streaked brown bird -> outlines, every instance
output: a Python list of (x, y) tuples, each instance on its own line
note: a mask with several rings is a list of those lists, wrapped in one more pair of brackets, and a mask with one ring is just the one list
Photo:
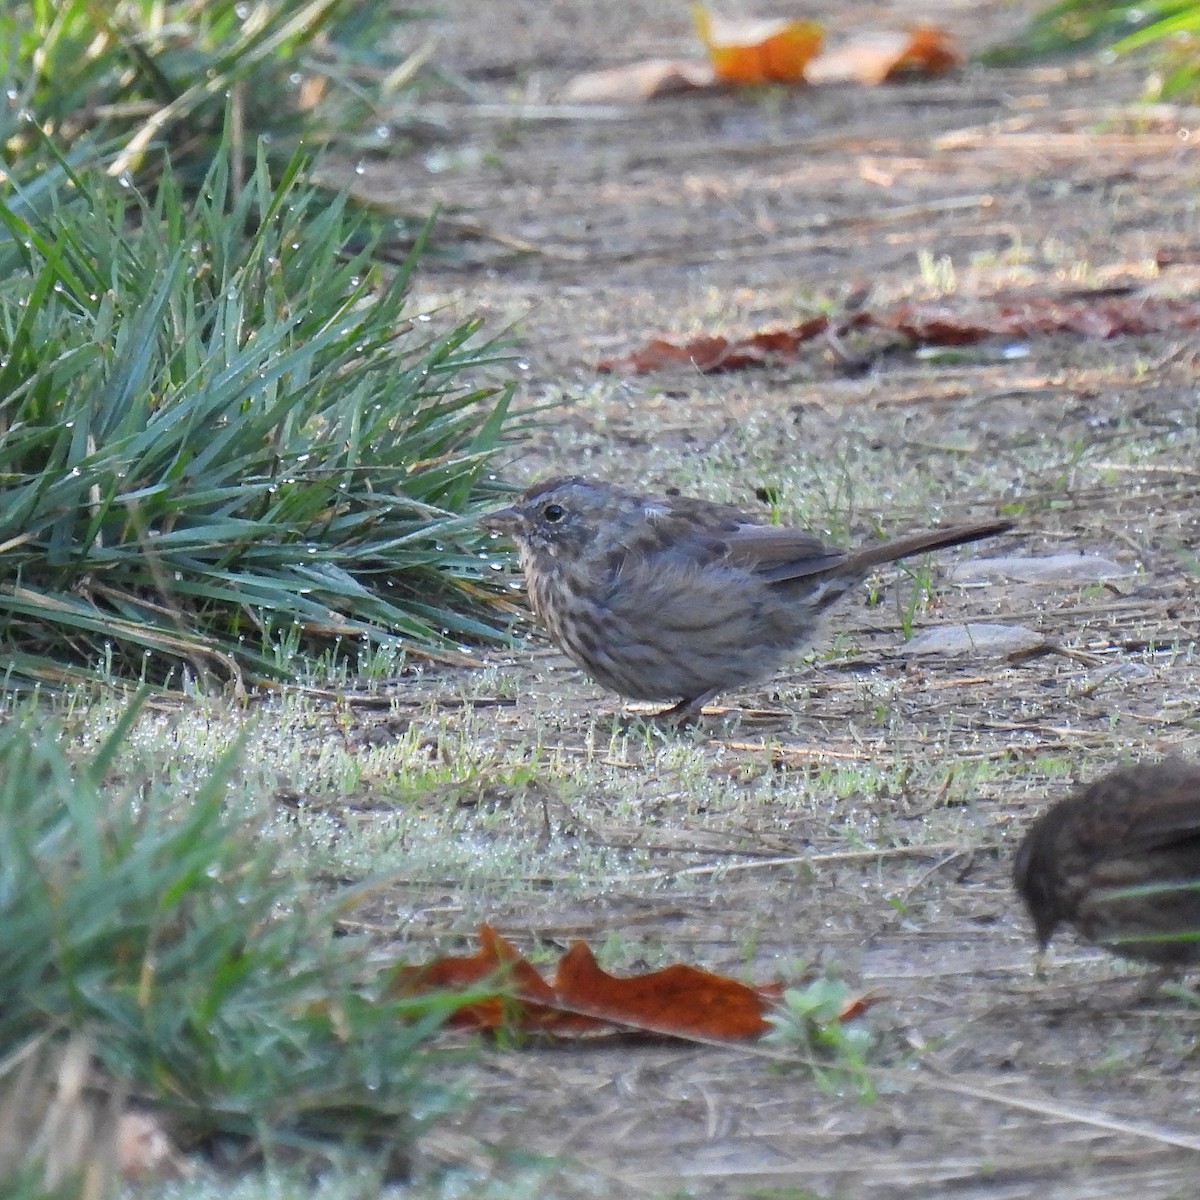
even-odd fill
[(732, 507), (689, 497), (642, 495), (605, 482), (575, 476), (545, 480), (529, 488), (512, 506), (484, 516), (487, 527), (510, 534), (517, 544), (532, 606), (558, 647), (600, 684), (636, 700), (678, 700), (662, 717), (689, 720), (717, 693), (770, 675), (784, 655), (814, 640), (821, 614), (881, 563), (998, 534), (1011, 528), (1011, 522), (996, 519), (923, 532), (846, 551), (829, 546), (802, 529), (767, 524)]
[(1175, 759), (1120, 768), (1054, 805), (1033, 824), (1017, 852), (1013, 880), (1031, 916), (1040, 947), (1044, 950), (1060, 924), (1071, 924), (1085, 940), (1120, 955), (1172, 968), (1200, 964), (1200, 764)]

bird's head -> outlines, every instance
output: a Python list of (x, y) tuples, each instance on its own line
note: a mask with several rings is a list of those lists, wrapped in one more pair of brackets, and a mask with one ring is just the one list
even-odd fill
[(643, 514), (645, 501), (610, 484), (577, 476), (551, 478), (531, 486), (512, 505), (484, 514), (481, 523), (491, 530), (511, 536), (524, 553), (540, 560), (581, 553), (587, 548), (597, 548), (597, 539), (618, 531)]
[(1059, 824), (1053, 819), (1059, 814), (1053, 810), (1032, 827), (1019, 848), (1013, 867), (1013, 882), (1031, 917), (1039, 947), (1045, 951), (1058, 925), (1067, 917), (1062, 908), (1054, 844)]

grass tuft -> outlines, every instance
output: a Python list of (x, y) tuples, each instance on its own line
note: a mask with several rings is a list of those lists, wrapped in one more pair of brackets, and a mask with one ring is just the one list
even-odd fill
[[(136, 172), (143, 182), (158, 173), (163, 148), (189, 183), (197, 182), (218, 152), (227, 111), (231, 114), (236, 162), (253, 158), (257, 136), (265, 135), (277, 162), (287, 161), (303, 138), (310, 146), (324, 143), (336, 132), (341, 140), (392, 110), (391, 95), (411, 85), (422, 55), (403, 57), (400, 33), (412, 20), (384, 0), (125, 0), (100, 5), (91, 0), (17, 0), (0, 19), (8, 54), (0, 66), (10, 107), (32, 113), (38, 124), (61, 144), (121, 145), (111, 170)], [(31, 129), (5, 140), (10, 161), (42, 154), (35, 134)]]
[(1153, 0), (1149, 3), (1136, 3), (1131, 0), (1061, 0), (1038, 13), (1017, 40), (991, 48), (981, 56), (983, 62), (995, 66), (1018, 65), (1049, 57), (1098, 51), (1121, 54), (1152, 46), (1158, 56), (1158, 69), (1150, 81), (1149, 91), (1157, 98), (1200, 95), (1200, 61), (1196, 52), (1200, 35), (1200, 4), (1195, 0)]
[[(360, 943), (333, 935), (337, 906), (273, 872), (277, 851), (254, 830), (225, 816), (225, 784), (234, 756), (186, 796), (131, 779), (119, 789), (108, 782), (111, 764), (137, 713), (134, 707), (86, 761), (69, 762), (53, 730), (35, 735), (28, 715), (18, 715), (0, 729), (0, 837), (7, 849), (0, 877), (0, 969), (6, 982), (6, 1002), (0, 1014), (0, 1061), (23, 1052), (38, 1039), (85, 1038), (103, 1075), (163, 1116), (179, 1145), (233, 1167), (268, 1162), (334, 1162), (365, 1153), (387, 1175), (404, 1174), (413, 1134), (423, 1120), (446, 1109), (447, 1094), (429, 1080), (429, 1058), (422, 1045), (448, 1014), (445, 996), (394, 1000), (373, 983)], [(31, 1118), (0, 1103), (1, 1123)], [(12, 1141), (11, 1128), (0, 1130), (0, 1145)]]
[(183, 672), (235, 682), (287, 675), (295, 652), (441, 651), (498, 633), (494, 559), (468, 514), (493, 491), (485, 466), (506, 437), (511, 386), (479, 384), (480, 372), (503, 358), (495, 343), (478, 343), (475, 321), (448, 328), (405, 307), (412, 260), (388, 278), (374, 263), (372, 242), (350, 213), (303, 182), (300, 157), (275, 182), (263, 155), (243, 189), (234, 189), (227, 152), (217, 156), (200, 190), (190, 200), (168, 168), (152, 201), (116, 182), (58, 164), (62, 185), (52, 192), (15, 193), (0, 205), (0, 635), (11, 648), (8, 680), (58, 684), (115, 674), (156, 683), (178, 682)]
[(811, 1071), (816, 1084), (832, 1093), (848, 1092), (864, 1103), (875, 1100), (876, 1090), (868, 1065), (869, 1055), (875, 1044), (875, 1037), (861, 1020), (845, 1020), (844, 1011), (853, 998), (847, 985), (839, 978), (819, 977), (803, 988), (785, 988), (781, 1003), (770, 1019), (773, 1027), (766, 1039), (770, 1044), (793, 1053)]

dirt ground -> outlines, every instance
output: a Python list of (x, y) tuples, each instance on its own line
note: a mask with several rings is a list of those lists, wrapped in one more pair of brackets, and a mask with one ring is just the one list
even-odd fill
[[(610, 949), (619, 968), (681, 960), (759, 980), (831, 969), (880, 998), (869, 1018), (880, 1039), (880, 1095), (868, 1104), (818, 1088), (809, 1074), (744, 1049), (686, 1045), (492, 1049), (463, 1073), (477, 1100), (427, 1139), (426, 1159), (497, 1176), (542, 1161), (525, 1196), (977, 1198), (1194, 1197), (1200, 1184), (1200, 1008), (1145, 984), (1143, 973), (1063, 936), (1041, 979), (1034, 976), (1028, 925), (1008, 882), (1013, 845), (1044, 804), (1125, 758), (1200, 749), (1200, 661), (1196, 657), (1200, 470), (1195, 335), (1173, 334), (1089, 341), (1065, 334), (930, 358), (879, 346), (867, 374), (851, 374), (820, 344), (794, 364), (728, 374), (599, 375), (594, 363), (660, 334), (753, 331), (856, 302), (869, 310), (929, 297), (961, 309), (1009, 296), (1095, 296), (1105, 287), (1194, 296), (1196, 268), (1155, 268), (1156, 252), (1200, 240), (1200, 112), (1134, 105), (1146, 69), (1075, 62), (1001, 71), (972, 67), (940, 81), (667, 99), (635, 109), (553, 112), (555, 93), (575, 71), (695, 50), (686, 6), (657, 0), (442, 2), (436, 61), (445, 76), (422, 110), (428, 138), (412, 157), (362, 163), (359, 185), (414, 213), (439, 203), (452, 236), (419, 277), (420, 300), (515, 330), (526, 406), (564, 402), (507, 470), (515, 479), (573, 470), (753, 504), (756, 488), (782, 487), (792, 517), (848, 540), (1006, 508), (1019, 531), (969, 556), (1090, 553), (1118, 564), (1115, 578), (942, 580), (915, 620), (916, 633), (971, 619), (1026, 627), (1046, 640), (1030, 654), (909, 657), (891, 581), (879, 606), (864, 593), (845, 605), (815, 661), (798, 662), (761, 687), (723, 697), (698, 732), (664, 737), (621, 724), (629, 711), (544, 646), (493, 655), (488, 670), (431, 676), (439, 719), (511, 750), (537, 745), (525, 783), (464, 810), (463, 830), (486, 839), (489, 806), (505, 805), (527, 841), (511, 883), (398, 886), (370, 916), (409, 945), (454, 949), (481, 918), (547, 954), (578, 936)], [(920, 6), (843, 5), (821, 15), (840, 34), (926, 16), (975, 49), (1019, 28), (1031, 6), (931, 2)], [(609, 878), (566, 882), (564, 849), (612, 854)], [(588, 791), (602, 766), (612, 786)]]

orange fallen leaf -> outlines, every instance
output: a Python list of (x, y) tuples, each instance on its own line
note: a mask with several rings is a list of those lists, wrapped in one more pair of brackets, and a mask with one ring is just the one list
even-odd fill
[(1097, 296), (1093, 299), (1060, 299), (1053, 297), (1032, 297), (1000, 305), (990, 313), (960, 313), (944, 305), (901, 305), (875, 323), (895, 329), (918, 342), (942, 345), (968, 344), (990, 336), (1032, 336), (1065, 333), (1103, 341), (1117, 336), (1200, 329), (1200, 301), (1187, 298), (1132, 295)]
[(600, 360), (595, 367), (602, 372), (629, 371), (638, 374), (687, 365), (704, 374), (794, 361), (804, 343), (829, 329), (836, 336), (850, 329), (869, 327), (893, 331), (920, 345), (961, 346), (974, 344), (991, 337), (1029, 337), (1066, 333), (1098, 341), (1126, 335), (1200, 330), (1200, 299), (1166, 297), (1135, 294), (1100, 294), (1085, 298), (1028, 297), (1000, 304), (988, 310), (976, 306), (960, 309), (944, 302), (903, 303), (884, 313), (856, 312), (837, 324), (826, 317), (814, 317), (789, 328), (759, 331), (737, 337), (701, 334), (682, 342), (656, 337), (627, 354)]
[(769, 1028), (764, 1015), (770, 1004), (764, 991), (724, 976), (714, 974), (687, 964), (675, 964), (659, 970), (623, 979), (603, 971), (586, 943), (575, 941), (558, 965), (553, 986), (560, 1002), (577, 1012), (608, 1020), (619, 1025), (661, 1035), (692, 1036), (731, 1040), (759, 1036)]
[[(655, 1036), (698, 1037), (732, 1040), (760, 1036), (769, 1028), (766, 1016), (783, 994), (782, 983), (753, 986), (682, 963), (639, 975), (619, 978), (601, 969), (587, 943), (576, 941), (560, 961), (552, 985), (505, 939), (485, 923), (478, 931), (480, 950), (472, 956), (447, 956), (424, 966), (400, 966), (392, 976), (392, 991), (405, 996), (437, 990), (476, 988), (496, 980), (497, 993), (463, 1003), (449, 1023), (457, 1027), (478, 1030), (508, 1029), (573, 1037), (599, 1033), (632, 1032)], [(862, 1011), (848, 1003), (844, 1020)]]
[(874, 86), (904, 74), (936, 75), (945, 73), (962, 64), (963, 56), (948, 33), (936, 26), (918, 26), (909, 31), (887, 31), (868, 33), (853, 38), (842, 45), (822, 53), (808, 66), (807, 77), (812, 84), (854, 82)]
[(791, 19), (746, 20), (716, 17), (701, 5), (694, 5), (693, 10), (695, 25), (718, 78), (728, 83), (755, 84), (770, 82), (798, 83), (804, 80), (807, 65), (821, 47), (824, 34), (823, 28), (815, 22)]
[(1155, 261), (1158, 268), (1163, 269), (1173, 266), (1200, 266), (1200, 248), (1193, 245), (1177, 245), (1173, 246), (1162, 246), (1156, 251)]
[(938, 304), (918, 305), (901, 304), (879, 322), (922, 344), (952, 346), (973, 344), (993, 334), (995, 330), (984, 320), (971, 318), (947, 306)]
[(879, 81), (894, 79), (899, 75), (911, 73), (930, 75), (944, 74), (963, 64), (964, 56), (949, 33), (935, 26), (918, 26), (909, 31), (908, 44)]
[(872, 1007), (880, 1001), (880, 995), (871, 993), (866, 993), (850, 997), (845, 1003), (838, 1014), (838, 1020), (842, 1022), (848, 1022), (862, 1016)]
[(795, 358), (800, 344), (824, 332), (831, 324), (826, 316), (812, 318), (795, 326), (784, 329), (759, 331), (736, 339), (718, 335), (699, 335), (681, 344), (662, 338), (652, 339), (639, 349), (621, 357), (601, 360), (596, 368), (603, 372), (629, 370), (635, 373), (647, 373), (673, 366), (691, 366), (703, 373), (742, 369), (748, 366), (790, 361)]
[[(478, 930), (480, 950), (472, 956), (446, 956), (424, 966), (399, 968), (393, 978), (393, 989), (402, 994), (414, 994), (437, 990), (466, 990), (492, 980), (511, 990), (529, 1020), (536, 1021), (544, 1008), (554, 1004), (554, 992), (534, 967), (506, 940), (489, 925), (483, 923)], [(449, 1023), (454, 1026), (478, 1029), (497, 1029), (504, 1023), (507, 994), (499, 991), (494, 995), (465, 1005), (456, 1011)]]
[(947, 32), (935, 26), (918, 26), (907, 32), (883, 31), (863, 34), (832, 50), (823, 52), (824, 29), (819, 23), (795, 18), (739, 19), (716, 16), (701, 5), (692, 6), (696, 28), (709, 61), (655, 59), (575, 76), (559, 96), (564, 102), (625, 104), (688, 91), (709, 90), (731, 84), (856, 82), (873, 86), (905, 74), (941, 74), (961, 64), (964, 58)]
[(625, 104), (712, 87), (716, 81), (715, 73), (710, 63), (681, 60), (654, 59), (609, 69), (589, 72), (576, 76), (567, 83), (559, 97), (563, 102), (578, 104)]

